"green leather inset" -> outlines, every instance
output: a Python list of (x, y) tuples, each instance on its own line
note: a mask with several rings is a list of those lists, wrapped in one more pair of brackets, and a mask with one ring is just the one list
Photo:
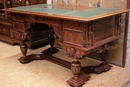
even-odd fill
[(23, 6), (21, 7), (9, 8), (10, 9), (21, 11), (36, 12), (43, 13), (54, 14), (58, 14), (66, 16), (75, 17), (87, 18), (100, 15), (112, 12), (119, 10), (120, 9), (105, 8), (97, 8), (87, 9), (84, 11), (69, 10), (63, 9), (53, 8), (53, 5), (51, 4), (36, 4), (38, 5)]
[(119, 9), (115, 9), (101, 8), (92, 8), (94, 9), (90, 9), (85, 11), (80, 11), (72, 13), (66, 14), (68, 16), (80, 17), (89, 18), (90, 17), (99, 15), (107, 13), (116, 11), (117, 10)]

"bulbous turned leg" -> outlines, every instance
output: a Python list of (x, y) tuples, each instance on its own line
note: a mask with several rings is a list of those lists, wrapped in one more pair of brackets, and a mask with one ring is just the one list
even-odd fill
[(27, 51), (28, 49), (27, 44), (26, 46), (24, 39), (21, 43), (20, 47), (21, 53), (24, 55), (18, 60), (22, 63), (27, 63), (31, 61), (33, 60), (29, 58), (27, 58), (26, 54), (27, 56)]
[(75, 76), (67, 81), (67, 82), (70, 86), (75, 87), (80, 87), (84, 84), (85, 84), (86, 81), (90, 79), (90, 75), (89, 77), (88, 75), (81, 72), (81, 63), (77, 60), (78, 61), (73, 61), (71, 65), (71, 69), (74, 75)]
[(47, 49), (42, 52), (44, 54), (51, 54), (59, 52), (58, 51), (54, 46), (55, 41), (55, 37), (54, 37), (53, 33), (49, 33), (48, 35), (48, 39), (50, 46), (51, 47)]
[(109, 50), (105, 50), (101, 53), (100, 54), (100, 58), (101, 56), (102, 63), (99, 65), (103, 72), (110, 70), (112, 66), (108, 63), (107, 63), (106, 59), (107, 61), (108, 51)]
[(22, 41), (22, 44), (20, 45), (20, 49), (22, 53), (24, 58), (26, 57), (27, 52), (28, 48), (26, 44), (25, 45), (25, 41)]
[(73, 61), (71, 67), (71, 69), (74, 75), (74, 79), (78, 80), (76, 79), (78, 79), (81, 72), (81, 63), (78, 61)]

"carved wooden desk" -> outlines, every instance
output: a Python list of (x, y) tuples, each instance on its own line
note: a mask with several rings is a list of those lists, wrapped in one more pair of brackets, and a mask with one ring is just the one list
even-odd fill
[[(18, 60), (22, 63), (27, 63), (33, 60), (38, 59), (45, 59), (50, 60), (54, 62), (63, 66), (71, 69), (74, 75), (74, 77), (67, 81), (71, 86), (78, 87), (84, 84), (91, 77), (86, 74), (92, 72), (99, 73), (106, 71), (108, 71), (111, 67), (106, 61), (106, 57), (108, 53), (109, 48), (112, 43), (120, 38), (121, 32), (121, 18), (122, 14), (127, 12), (130, 10), (124, 9), (117, 9), (103, 8), (75, 7), (66, 7), (56, 6), (49, 4), (38, 4), (40, 5), (35, 5), (24, 7), (26, 6), (13, 8), (5, 9), (3, 10), (11, 13), (11, 14), (13, 29), (17, 31), (13, 33), (13, 37), (17, 37), (17, 41), (22, 45), (20, 47), (23, 54), (23, 56)], [(28, 34), (29, 28), (36, 22), (43, 23), (48, 25), (52, 27), (55, 33), (59, 38), (58, 42), (62, 47), (62, 49), (69, 53), (68, 54), (67, 58), (68, 58), (74, 62), (70, 63), (52, 56), (51, 55), (52, 53), (56, 53), (57, 52), (56, 48), (53, 47), (54, 43), (54, 39), (53, 35), (49, 34), (49, 40), (51, 47), (48, 49), (42, 52), (42, 54), (38, 54), (26, 55), (27, 51), (27, 46), (25, 43)], [(96, 66), (81, 67), (81, 63), (78, 60), (82, 58), (85, 55), (89, 53), (94, 50), (101, 54), (102, 63), (100, 65)]]

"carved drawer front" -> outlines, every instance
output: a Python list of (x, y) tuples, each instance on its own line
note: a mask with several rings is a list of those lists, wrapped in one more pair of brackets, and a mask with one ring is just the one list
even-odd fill
[(10, 36), (10, 27), (8, 26), (4, 26), (0, 25), (0, 34), (1, 34), (5, 35)]
[(26, 15), (25, 18), (26, 16), (26, 21), (28, 21), (33, 22), (33, 21), (47, 24), (52, 25), (58, 26), (60, 22), (60, 20), (58, 19), (47, 17), (40, 16), (36, 16)]
[(83, 32), (79, 32), (67, 30), (64, 30), (63, 33), (63, 37), (62, 35), (63, 39), (63, 42), (76, 45), (81, 46), (85, 45), (84, 44), (84, 42), (83, 35), (84, 37)]
[(11, 35), (12, 38), (16, 40), (20, 41), (22, 37), (22, 33), (15, 31), (12, 30)]
[(25, 16), (24, 15), (16, 14), (12, 14), (11, 16), (12, 20), (19, 21), (20, 22), (24, 22), (25, 18)]
[(12, 22), (13, 26), (13, 29), (17, 31), (24, 32), (25, 30), (25, 28), (24, 23), (18, 22)]

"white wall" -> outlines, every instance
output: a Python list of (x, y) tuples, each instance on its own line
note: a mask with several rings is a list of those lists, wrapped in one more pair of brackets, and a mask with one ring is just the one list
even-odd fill
[(127, 45), (126, 58), (126, 65), (130, 66), (130, 16), (129, 14), (129, 19), (128, 30), (128, 34)]
[(47, 4), (51, 4), (51, 1), (53, 0), (47, 0)]

